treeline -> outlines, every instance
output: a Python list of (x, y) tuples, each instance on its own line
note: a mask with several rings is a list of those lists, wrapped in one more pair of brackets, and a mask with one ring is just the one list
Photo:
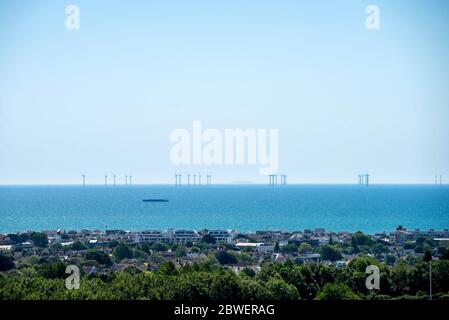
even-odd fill
[[(68, 290), (65, 286), (65, 264), (60, 262), (38, 264), (33, 267), (25, 267), (0, 273), (0, 299), (7, 300), (38, 299), (150, 299), (181, 300), (265, 300), (269, 299), (280, 300), (314, 299), (325, 300), (356, 299), (427, 299), (429, 284), (429, 262), (423, 261), (410, 265), (403, 261), (396, 263), (394, 267), (388, 267), (367, 256), (356, 257), (345, 269), (322, 265), (299, 265), (290, 261), (283, 264), (264, 263), (261, 271), (256, 274), (252, 269), (243, 269), (238, 276), (231, 269), (209, 262), (200, 263), (177, 268), (170, 262), (163, 262), (158, 270), (153, 272), (144, 272), (132, 267), (120, 272), (103, 275), (82, 275), (79, 290)], [(432, 282), (434, 299), (449, 299), (449, 260), (444, 260), (432, 261)], [(380, 267), (380, 290), (369, 291), (365, 286), (366, 276), (365, 271), (367, 266), (375, 264)]]

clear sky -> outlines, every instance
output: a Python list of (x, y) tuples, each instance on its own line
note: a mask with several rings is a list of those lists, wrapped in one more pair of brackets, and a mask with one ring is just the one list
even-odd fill
[[(116, 174), (121, 181), (125, 174), (132, 174), (136, 183), (153, 183), (174, 182), (174, 171), (212, 173), (216, 182), (246, 181), (265, 182), (266, 178), (259, 175), (259, 166), (208, 166), (176, 167), (169, 162), (169, 133), (176, 128), (191, 128), (193, 120), (201, 120), (205, 128), (279, 128), (280, 171), (288, 173), (290, 182), (311, 183), (346, 183), (356, 181), (358, 172), (368, 170), (373, 183), (432, 183), (435, 173), (442, 173), (449, 182), (449, 1), (324, 0), (306, 1), (221, 0), (119, 1), (82, 0), (64, 1), (2, 1), (0, 5), (0, 184), (49, 184), (80, 183), (82, 173), (87, 173), (88, 183), (102, 183), (104, 174)], [(381, 30), (368, 31), (365, 27), (365, 7), (371, 3), (380, 7)], [(65, 8), (70, 3), (80, 7), (80, 30), (67, 30)]]

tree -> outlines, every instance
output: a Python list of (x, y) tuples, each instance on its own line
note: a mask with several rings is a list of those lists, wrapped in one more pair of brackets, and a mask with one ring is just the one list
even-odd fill
[(280, 248), (280, 251), (283, 253), (296, 253), (298, 251), (298, 247), (295, 243), (291, 243), (286, 245), (285, 245)]
[(430, 250), (426, 250), (424, 254), (423, 259), (424, 262), (428, 262), (432, 260), (432, 254)]
[(30, 238), (36, 246), (44, 248), (45, 247), (48, 245), (48, 238), (47, 234), (39, 232), (33, 232), (30, 237)]
[(380, 243), (377, 243), (373, 245), (372, 248), (374, 254), (379, 254), (388, 253), (389, 251), (388, 247), (387, 246)]
[(83, 243), (79, 241), (77, 241), (73, 243), (70, 247), (71, 251), (72, 250), (78, 251), (87, 250), (87, 246)]
[(368, 256), (361, 256), (359, 255), (354, 259), (350, 262), (348, 266), (350, 270), (356, 271), (358, 272), (365, 273), (366, 269), (369, 265), (379, 265), (379, 264), (376, 259), (373, 258)]
[(433, 266), (434, 291), (434, 292), (447, 293), (449, 292), (449, 261), (447, 260), (440, 260), (438, 261), (432, 262)]
[(259, 282), (251, 279), (245, 278), (240, 281), (240, 295), (241, 299), (246, 300), (267, 300), (272, 299), (272, 296), (270, 292), (266, 287), (267, 286), (263, 285)]
[(181, 257), (186, 256), (186, 252), (187, 253), (184, 247), (183, 246), (179, 246), (177, 247), (175, 252), (177, 257)]
[(104, 253), (97, 250), (88, 250), (85, 255), (85, 259), (88, 260), (92, 260), (96, 261), (100, 264), (108, 266), (112, 265), (112, 262), (110, 258), (105, 254)]
[(321, 247), (320, 251), (321, 257), (323, 260), (336, 261), (342, 259), (342, 256), (340, 252), (333, 246), (327, 245), (325, 245)]
[(175, 265), (170, 261), (164, 261), (160, 266), (159, 270), (157, 271), (161, 274), (169, 276), (176, 275), (177, 273), (177, 271)]
[(304, 242), (302, 243), (301, 243), (298, 249), (298, 252), (302, 254), (303, 253), (309, 252), (312, 251), (313, 247), (309, 244)]
[(236, 264), (237, 262), (237, 258), (226, 251), (220, 251), (216, 253), (215, 256), (217, 260), (221, 265)]
[(67, 277), (67, 276), (66, 272), (65, 274), (66, 266), (64, 263), (60, 262), (55, 262), (57, 263), (48, 263), (42, 264), (39, 268), (39, 273), (44, 277), (50, 279), (62, 279)]
[(18, 233), (20, 234), (15, 233), (13, 234), (8, 234), (7, 237), (15, 244), (19, 244), (26, 241), (30, 239), (30, 234), (28, 233)]
[(151, 245), (151, 249), (157, 252), (163, 252), (168, 251), (170, 247), (165, 243), (160, 242), (156, 242)]
[(357, 242), (354, 236), (351, 237), (351, 242), (352, 252), (355, 253), (355, 254), (360, 252), (360, 250), (358, 246)]
[(274, 248), (274, 252), (277, 253), (280, 251), (280, 247), (279, 242), (276, 242)]
[(120, 242), (115, 248), (113, 254), (116, 259), (116, 260), (120, 261), (124, 259), (130, 259), (133, 257), (133, 253), (129, 246), (122, 242)]
[(12, 269), (16, 267), (12, 258), (8, 256), (6, 256), (0, 253), (0, 271), (7, 271)]
[(140, 250), (146, 253), (150, 253), (151, 249), (150, 245), (148, 244), (150, 243), (143, 243), (139, 245)]
[(359, 296), (353, 292), (351, 290), (346, 284), (340, 283), (327, 283), (319, 292), (315, 300), (360, 300)]
[(370, 245), (374, 243), (374, 242), (371, 238), (359, 231), (353, 234), (352, 233), (352, 237), (358, 245)]
[(272, 279), (267, 282), (267, 287), (270, 292), (275, 300), (298, 300), (299, 298), (298, 292), (296, 288), (292, 285), (285, 282), (284, 280), (280, 279)]
[(205, 234), (202, 239), (203, 242), (209, 244), (215, 244), (216, 242), (216, 238), (209, 234)]
[(441, 259), (444, 260), (449, 260), (449, 250), (446, 249), (442, 255)]

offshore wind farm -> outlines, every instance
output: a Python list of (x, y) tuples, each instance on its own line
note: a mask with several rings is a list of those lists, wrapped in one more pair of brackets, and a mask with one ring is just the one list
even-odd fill
[[(69, 230), (114, 228), (128, 230), (140, 230), (174, 228), (199, 229), (232, 229), (244, 231), (269, 230), (286, 230), (290, 231), (320, 227), (332, 230), (375, 232), (392, 230), (398, 225), (406, 225), (411, 228), (430, 229), (446, 229), (449, 225), (449, 185), (392, 185), (372, 184), (363, 188), (358, 184), (280, 184), (275, 187), (269, 184), (240, 184), (236, 185), (203, 183), (195, 183), (146, 185), (125, 183), (107, 186), (100, 184), (92, 184), (65, 186), (0, 186), (0, 233), (30, 230), (46, 230), (63, 228)], [(143, 199), (166, 199), (167, 202), (143, 203)]]

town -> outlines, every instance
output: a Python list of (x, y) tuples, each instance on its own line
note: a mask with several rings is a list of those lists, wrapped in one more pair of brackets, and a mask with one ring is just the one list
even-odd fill
[(233, 270), (238, 274), (244, 269), (257, 273), (264, 262), (281, 263), (291, 260), (299, 264), (319, 263), (344, 268), (358, 255), (365, 254), (392, 266), (398, 259), (409, 260), (422, 258), (426, 253), (437, 259), (446, 254), (449, 243), (449, 230), (409, 230), (399, 225), (396, 230), (389, 233), (379, 233), (372, 235), (366, 235), (361, 232), (333, 232), (320, 228), (293, 232), (281, 231), (260, 231), (245, 233), (229, 230), (192, 230), (172, 229), (135, 232), (120, 230), (89, 230), (71, 231), (59, 230), (5, 234), (0, 235), (0, 252), (7, 253), (20, 265), (32, 258), (40, 258), (57, 259), (63, 262), (80, 265), (86, 274), (116, 272), (131, 267), (144, 271), (156, 271), (164, 261), (170, 261), (177, 267), (212, 260)]
[[(408, 230), (401, 225), (391, 232), (368, 235), (361, 232), (332, 232), (321, 228), (291, 232), (285, 231), (268, 231), (242, 232), (230, 230), (186, 230), (178, 229), (135, 231), (113, 230), (82, 230), (78, 231), (60, 230), (0, 234), (0, 300), (47, 299), (88, 299), (217, 300), (230, 299), (253, 300), (357, 300), (361, 299), (378, 300), (400, 299), (415, 300), (434, 299), (449, 300), (449, 230)], [(379, 286), (372, 288), (366, 285), (366, 272), (374, 265), (379, 271)], [(65, 282), (68, 278), (67, 271), (78, 270), (78, 285), (70, 286)]]

